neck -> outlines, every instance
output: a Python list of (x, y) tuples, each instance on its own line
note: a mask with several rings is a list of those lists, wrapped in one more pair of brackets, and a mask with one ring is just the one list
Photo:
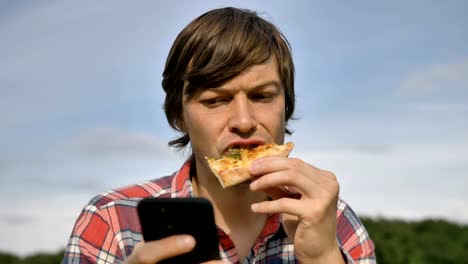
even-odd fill
[(261, 193), (252, 192), (249, 187), (249, 183), (240, 184), (236, 186), (223, 189), (217, 178), (213, 174), (206, 164), (201, 163), (197, 159), (196, 164), (196, 175), (193, 175), (192, 180), (194, 195), (210, 200), (214, 207), (216, 223), (229, 234), (232, 229), (235, 229), (240, 226), (255, 226), (259, 220), (263, 224), (265, 219), (265, 215), (257, 214), (253, 213), (250, 208), (251, 204), (266, 200), (267, 198), (265, 194)]

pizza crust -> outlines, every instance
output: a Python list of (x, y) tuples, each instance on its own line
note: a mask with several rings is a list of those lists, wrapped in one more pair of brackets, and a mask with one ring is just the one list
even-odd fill
[(223, 157), (219, 159), (206, 158), (210, 168), (221, 184), (223, 188), (225, 188), (236, 185), (251, 179), (251, 176), (248, 170), (253, 161), (259, 158), (267, 156), (280, 156), (287, 157), (295, 145), (291, 142), (290, 142), (283, 145), (269, 144), (261, 145), (252, 149), (240, 149), (240, 159), (228, 157)]

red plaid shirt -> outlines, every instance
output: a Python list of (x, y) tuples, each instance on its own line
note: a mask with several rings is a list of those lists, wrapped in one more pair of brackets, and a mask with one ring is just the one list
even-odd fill
[[(146, 197), (191, 197), (193, 193), (189, 173), (191, 164), (187, 161), (179, 171), (171, 176), (164, 177), (140, 184), (119, 189), (97, 196), (86, 205), (76, 222), (69, 240), (62, 263), (123, 263), (125, 258), (130, 255), (135, 245), (143, 239), (136, 209), (138, 201)], [(337, 214), (337, 235), (341, 250), (346, 257), (349, 263), (376, 263), (373, 243), (361, 222), (349, 206), (343, 201), (339, 199)], [(244, 259), (242, 263), (298, 263), (294, 255), (294, 245), (287, 237), (282, 227), (279, 215), (275, 214), (268, 217), (266, 225), (256, 241), (249, 255)], [(220, 254), (223, 259), (228, 259), (233, 263), (241, 263), (233, 244), (233, 242), (228, 235), (219, 228)]]

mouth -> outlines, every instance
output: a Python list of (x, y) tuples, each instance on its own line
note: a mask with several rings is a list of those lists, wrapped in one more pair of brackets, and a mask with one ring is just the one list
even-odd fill
[(244, 140), (242, 141), (236, 141), (230, 142), (224, 150), (223, 152), (226, 153), (233, 149), (249, 149), (249, 150), (257, 147), (266, 143), (265, 142), (264, 140)]
[(246, 149), (250, 150), (259, 146), (261, 145), (257, 144), (253, 144), (251, 145), (234, 145), (228, 148), (227, 151), (228, 151), (232, 149)]

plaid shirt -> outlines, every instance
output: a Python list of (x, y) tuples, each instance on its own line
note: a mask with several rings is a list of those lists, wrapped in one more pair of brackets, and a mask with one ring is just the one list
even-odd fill
[[(190, 168), (190, 162), (186, 162), (180, 170), (175, 174), (140, 184), (130, 186), (105, 193), (94, 198), (86, 205), (76, 222), (69, 240), (62, 263), (122, 263), (131, 253), (135, 245), (142, 240), (141, 229), (136, 209), (138, 201), (146, 197), (192, 197), (192, 187), (189, 174)], [(342, 253), (347, 259), (348, 263), (360, 263), (364, 264), (375, 263), (374, 245), (361, 222), (349, 206), (343, 201), (339, 199), (337, 214), (337, 236)], [(279, 215), (275, 214), (269, 216), (263, 230), (257, 239), (249, 255), (244, 259), (243, 263), (298, 263), (294, 255), (294, 245), (284, 232)], [(219, 228), (220, 254), (223, 259), (228, 259), (233, 263), (240, 263), (234, 244), (228, 235)]]

